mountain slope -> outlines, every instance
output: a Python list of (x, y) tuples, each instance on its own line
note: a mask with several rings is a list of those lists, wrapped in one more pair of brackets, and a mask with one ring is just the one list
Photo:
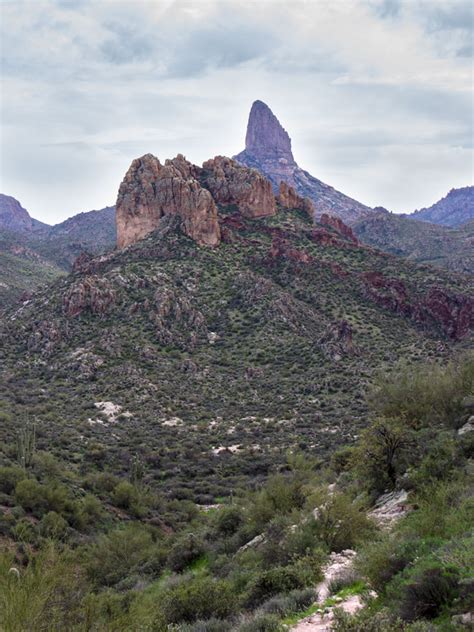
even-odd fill
[(415, 220), (408, 217), (384, 212), (374, 214), (355, 222), (352, 227), (356, 235), (362, 242), (398, 256), (407, 258), (417, 263), (433, 265), (451, 270), (455, 272), (474, 274), (474, 221), (458, 228), (450, 228), (443, 226)]
[(468, 186), (458, 189), (453, 189), (443, 198), (430, 207), (421, 209), (413, 212), (409, 217), (412, 219), (453, 227), (458, 227), (474, 219), (474, 186)]
[(29, 293), (44, 283), (49, 282), (66, 271), (70, 270), (76, 258), (84, 251), (96, 254), (113, 248), (116, 240), (115, 215), (114, 207), (79, 214), (54, 226), (50, 226), (32, 218), (15, 198), (0, 194), (0, 291), (1, 311), (21, 297), (25, 291)]
[(311, 199), (316, 211), (316, 216), (326, 213), (339, 217), (349, 224), (361, 217), (365, 216), (371, 212), (370, 208), (327, 185), (299, 167), (294, 159), (291, 148), (291, 139), (268, 106), (260, 100), (253, 103), (249, 117), (246, 138), (246, 148), (233, 158), (240, 163), (258, 170), (270, 179), (276, 192), (282, 180), (291, 186), (302, 196)]
[(245, 217), (232, 206), (219, 205), (219, 219), (222, 241), (218, 247), (200, 247), (181, 231), (181, 219), (175, 215), (163, 216), (154, 232), (127, 248), (87, 261), (4, 319), (0, 325), (1, 407), (7, 420), (0, 429), (4, 439), (15, 437), (15, 419), (35, 412), (40, 443), (62, 459), (70, 459), (80, 468), (104, 468), (123, 475), (134, 453), (140, 454), (155, 485), (172, 497), (212, 500), (265, 476), (270, 468), (285, 461), (287, 448), (299, 448), (319, 457), (353, 438), (365, 423), (366, 406), (362, 390), (375, 371), (402, 358), (447, 357), (454, 348), (467, 344), (473, 304), (463, 278), (440, 271), (427, 270), (359, 245), (334, 227), (314, 223), (303, 211), (278, 208), (276, 215), (262, 218)]
[(23, 297), (25, 298), (40, 286), (49, 283), (65, 272), (52, 262), (40, 256), (36, 251), (25, 245), (24, 240), (18, 240), (18, 234), (7, 231), (0, 231), (0, 315), (8, 306), (13, 304)]
[(5, 230), (13, 232), (30, 233), (47, 228), (47, 225), (32, 218), (29, 214), (27, 210), (23, 208), (19, 201), (12, 197), (0, 193), (0, 231)]
[(80, 213), (62, 222), (42, 231), (36, 238), (36, 249), (44, 256), (50, 259), (62, 268), (70, 270), (76, 258), (84, 251), (93, 254), (97, 254), (109, 250), (115, 246), (116, 238), (115, 215), (115, 206), (110, 206), (103, 209)]

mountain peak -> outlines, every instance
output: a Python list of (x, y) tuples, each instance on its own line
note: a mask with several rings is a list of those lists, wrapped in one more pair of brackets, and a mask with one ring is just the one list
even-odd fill
[(336, 190), (313, 176), (299, 167), (293, 156), (290, 137), (270, 108), (263, 101), (257, 100), (252, 104), (248, 121), (245, 144), (245, 149), (233, 158), (241, 164), (261, 172), (272, 184), (275, 194), (279, 193), (281, 181), (285, 183), (295, 191), (301, 198), (309, 198), (313, 203), (316, 217), (326, 214), (340, 217), (345, 223), (351, 223), (371, 212), (369, 207)]
[(257, 100), (252, 104), (249, 116), (246, 137), (246, 151), (254, 156), (259, 157), (285, 158), (289, 162), (294, 163), (291, 147), (291, 140), (289, 136), (269, 107), (263, 101)]
[(0, 194), (0, 228), (9, 230), (25, 232), (31, 232), (33, 228), (33, 221), (26, 209), (24, 209), (18, 200), (11, 196)]

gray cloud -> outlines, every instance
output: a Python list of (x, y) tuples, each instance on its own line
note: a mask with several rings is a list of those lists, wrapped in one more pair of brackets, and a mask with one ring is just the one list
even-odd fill
[(19, 198), (37, 218), (55, 222), (78, 211), (113, 203), (121, 177), (133, 158), (150, 150), (162, 159), (181, 152), (197, 163), (217, 153), (232, 154), (242, 150), (249, 107), (256, 97), (268, 102), (292, 137), (296, 156), (301, 165), (322, 179), (365, 202), (382, 205), (400, 211), (427, 205), (452, 187), (469, 183), (472, 165), (471, 72), (469, 53), (470, 8), (468, 2), (447, 0), (398, 2), (394, 0), (348, 0), (344, 2), (314, 2), (185, 0), (98, 2), (90, 0), (20, 1), (1, 4), (2, 22), (1, 66), (4, 82), (0, 119), (2, 130), (2, 190)]

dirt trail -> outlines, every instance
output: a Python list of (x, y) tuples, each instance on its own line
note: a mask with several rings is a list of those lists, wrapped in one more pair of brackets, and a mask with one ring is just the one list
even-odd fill
[[(301, 620), (291, 628), (291, 632), (331, 632), (332, 624), (334, 617), (334, 608), (339, 608), (349, 614), (353, 614), (365, 606), (359, 595), (351, 595), (334, 606), (325, 609), (324, 613), (316, 613)], [(409, 511), (408, 500), (408, 493), (404, 490), (388, 493), (380, 497), (376, 503), (374, 508), (369, 514), (378, 524), (383, 529), (389, 529)], [(330, 595), (329, 590), (331, 581), (340, 574), (350, 570), (357, 552), (349, 549), (338, 553), (331, 553), (327, 566), (323, 569), (324, 579), (316, 588), (317, 594), (317, 600), (321, 606)]]
[[(353, 614), (363, 607), (363, 603), (359, 595), (352, 595), (335, 606), (327, 609), (324, 613), (316, 613), (300, 621), (291, 628), (291, 632), (326, 632), (330, 631), (334, 615), (333, 611), (335, 607), (340, 608), (349, 614)], [(316, 587), (317, 595), (317, 600), (321, 605), (330, 595), (330, 584), (333, 579), (351, 568), (356, 552), (352, 550), (346, 550), (339, 553), (331, 553), (328, 563), (323, 570), (324, 580)]]

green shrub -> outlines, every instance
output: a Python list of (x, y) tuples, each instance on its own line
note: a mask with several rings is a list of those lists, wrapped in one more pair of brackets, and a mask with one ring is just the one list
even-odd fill
[(368, 396), (368, 401), (372, 408), (382, 415), (388, 417), (395, 417), (404, 416), (408, 422), (414, 426), (429, 425), (438, 422), (450, 425), (456, 425), (463, 412), (462, 400), (474, 391), (474, 353), (463, 357), (457, 362), (451, 362), (444, 366), (437, 365), (408, 367), (403, 365), (389, 375), (380, 376)]
[(229, 621), (213, 618), (206, 621), (196, 621), (195, 623), (187, 624), (181, 624), (179, 627), (179, 632), (227, 632), (231, 629)]
[(166, 619), (167, 623), (191, 622), (201, 619), (208, 619), (212, 617), (225, 618), (234, 611), (236, 604), (235, 593), (230, 583), (225, 580), (216, 580), (208, 576), (201, 576), (197, 577), (185, 577), (181, 581), (165, 590), (160, 597), (160, 604)]
[(16, 500), (23, 509), (33, 512), (36, 516), (40, 517), (47, 511), (54, 511), (58, 513), (63, 513), (72, 510), (72, 504), (70, 500), (67, 488), (61, 485), (43, 485), (34, 479), (23, 479), (16, 485), (15, 492)]
[(243, 623), (237, 628), (237, 632), (284, 632), (285, 629), (277, 616), (273, 615), (265, 614), (262, 615), (258, 614), (251, 619)]
[(152, 536), (148, 530), (139, 525), (132, 525), (125, 528), (115, 530), (106, 535), (101, 536), (89, 549), (86, 556), (86, 569), (90, 579), (96, 584), (111, 586), (116, 584), (127, 576), (139, 571), (152, 553), (154, 546)]
[(54, 511), (51, 511), (44, 515), (40, 523), (40, 532), (44, 537), (56, 540), (62, 539), (66, 536), (68, 528), (68, 523), (63, 517)]
[(237, 532), (242, 525), (244, 520), (241, 509), (237, 507), (229, 507), (221, 510), (218, 514), (216, 521), (216, 528), (219, 533), (225, 536), (231, 536)]
[(167, 563), (170, 568), (178, 573), (182, 571), (199, 558), (205, 554), (206, 550), (204, 543), (200, 537), (193, 534), (185, 534), (176, 540), (171, 549), (168, 556)]
[(459, 594), (459, 574), (458, 569), (452, 566), (443, 565), (432, 559), (424, 559), (395, 578), (387, 589), (388, 600), (398, 611), (401, 618), (407, 621), (413, 621), (421, 618), (432, 619), (440, 615), (444, 608), (452, 604), (455, 599)]
[(15, 491), (15, 496), (17, 501), (21, 507), (26, 510), (31, 511), (37, 514), (42, 514), (46, 507), (46, 501), (44, 491), (44, 487), (37, 481), (33, 479), (23, 479), (16, 484)]
[(260, 604), (267, 599), (279, 593), (285, 593), (297, 589), (301, 589), (305, 587), (305, 582), (296, 568), (288, 567), (278, 567), (261, 572), (253, 579), (248, 588), (245, 600), (246, 607), (254, 607)]
[(362, 576), (367, 577), (372, 587), (379, 593), (383, 593), (387, 584), (398, 574), (406, 568), (417, 558), (428, 554), (440, 545), (440, 541), (431, 539), (422, 540), (418, 537), (410, 537), (406, 539), (399, 534), (392, 536), (386, 534), (384, 537), (369, 544), (359, 552), (355, 562), (356, 569)]
[(24, 469), (19, 467), (13, 466), (8, 467), (0, 467), (0, 492), (8, 494), (12, 494), (18, 482), (26, 478), (26, 475)]
[(339, 609), (335, 609), (332, 627), (333, 632), (432, 632), (432, 628), (426, 624), (420, 623), (414, 626), (407, 624), (396, 617), (386, 610), (374, 613), (369, 609), (365, 609), (353, 616), (346, 613)]
[(377, 494), (382, 494), (388, 489), (394, 489), (399, 476), (404, 473), (412, 458), (414, 447), (413, 433), (402, 418), (380, 418), (374, 421), (363, 433), (353, 453), (353, 465), (356, 473), (368, 490)]
[[(83, 600), (87, 594), (88, 588), (77, 568), (67, 556), (59, 554), (53, 546), (47, 546), (29, 558), (24, 566), (18, 568), (12, 554), (0, 554), (0, 629), (7, 631), (26, 630), (74, 630), (77, 623), (83, 617)], [(9, 571), (15, 567), (18, 571)]]
[(250, 512), (250, 520), (257, 532), (263, 531), (267, 524), (277, 515), (286, 515), (297, 509), (301, 509), (304, 505), (306, 497), (304, 493), (302, 481), (295, 477), (291, 477), (280, 475), (276, 475), (269, 479), (260, 493), (253, 497)]
[(17, 541), (22, 543), (26, 543), (34, 545), (37, 545), (38, 543), (37, 531), (31, 521), (25, 518), (22, 518), (17, 521), (12, 529), (12, 537)]
[(303, 589), (294, 590), (289, 593), (274, 596), (260, 606), (259, 611), (266, 614), (274, 614), (283, 617), (286, 615), (303, 611), (308, 608), (311, 604), (315, 602), (317, 596), (314, 588), (307, 588)]
[(123, 509), (128, 510), (132, 507), (132, 505), (138, 501), (138, 494), (136, 489), (134, 485), (127, 481), (120, 481), (114, 488), (112, 494), (112, 502), (118, 507)]
[(353, 503), (349, 497), (343, 494), (335, 494), (328, 497), (324, 503), (316, 509), (316, 517), (313, 523), (313, 532), (316, 538), (324, 543), (330, 551), (341, 551), (348, 548), (354, 548), (375, 534), (377, 528), (367, 517), (366, 512)]
[(470, 530), (474, 521), (474, 498), (471, 490), (469, 477), (461, 477), (456, 480), (439, 482), (425, 487), (416, 495), (415, 500), (419, 508), (407, 516), (398, 529), (406, 533), (406, 537), (437, 538), (449, 538), (462, 535)]
[(104, 510), (100, 501), (92, 494), (86, 494), (80, 501), (75, 503), (73, 522), (73, 526), (81, 530), (93, 526), (97, 527), (102, 521), (104, 514)]

